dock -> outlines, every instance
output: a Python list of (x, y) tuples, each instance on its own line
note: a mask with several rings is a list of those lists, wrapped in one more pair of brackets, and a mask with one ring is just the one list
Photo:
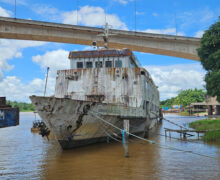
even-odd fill
[[(208, 132), (210, 131), (214, 131), (212, 130), (202, 130), (186, 129), (174, 129), (164, 128), (165, 130), (165, 137), (167, 137), (167, 132), (169, 132), (169, 136), (171, 139), (171, 132), (175, 132), (180, 134), (180, 138), (186, 138), (187, 134), (189, 136), (195, 136), (189, 133), (197, 133), (198, 140), (200, 136), (198, 135), (203, 134)], [(216, 131), (220, 131), (220, 129), (218, 130), (213, 130)]]

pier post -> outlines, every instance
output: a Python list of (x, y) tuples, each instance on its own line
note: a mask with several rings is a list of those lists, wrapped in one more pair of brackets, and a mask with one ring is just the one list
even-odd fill
[(213, 115), (213, 109), (212, 105), (208, 105), (208, 115)]
[(181, 140), (182, 138), (182, 128), (181, 126), (180, 138)]
[(106, 137), (106, 142), (109, 143), (109, 136)]
[(129, 131), (129, 120), (124, 120), (123, 124), (124, 126), (124, 130), (122, 131), (122, 135), (123, 145), (125, 152), (125, 157), (129, 157), (128, 145)]
[(219, 115), (220, 115), (220, 105), (216, 105), (216, 113), (214, 114)]

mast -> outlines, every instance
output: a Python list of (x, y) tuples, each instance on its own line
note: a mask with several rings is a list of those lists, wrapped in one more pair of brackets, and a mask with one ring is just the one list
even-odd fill
[(109, 33), (109, 27), (107, 22), (105, 25), (105, 26), (103, 38), (104, 42), (104, 48), (107, 49), (108, 49), (108, 45)]

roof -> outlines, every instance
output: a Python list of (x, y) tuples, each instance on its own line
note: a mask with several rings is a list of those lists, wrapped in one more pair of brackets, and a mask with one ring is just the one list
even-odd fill
[(88, 58), (105, 57), (117, 57), (126, 56), (130, 56), (133, 62), (138, 66), (138, 62), (133, 53), (130, 49), (95, 49), (97, 50), (85, 51), (71, 51), (69, 54), (69, 59), (80, 58)]
[(197, 102), (195, 103), (191, 103), (190, 106), (199, 105), (207, 105), (207, 103), (205, 102)]
[(74, 58), (85, 58), (102, 57), (110, 57), (127, 56), (134, 56), (131, 50), (129, 49), (124, 49), (120, 50), (114, 49), (96, 49), (98, 50), (86, 51), (71, 51), (69, 54), (69, 59)]

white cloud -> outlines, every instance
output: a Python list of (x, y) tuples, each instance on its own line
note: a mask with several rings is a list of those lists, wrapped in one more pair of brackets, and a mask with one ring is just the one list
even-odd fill
[(204, 32), (204, 31), (201, 30), (196, 32), (194, 37), (201, 38), (203, 36)]
[[(34, 95), (43, 95), (44, 91), (45, 82), (45, 78), (43, 79), (36, 78), (34, 79), (30, 82), (26, 84), (23, 83), (18, 77), (14, 76), (8, 76), (1, 81), (0, 82), (0, 96), (7, 96), (9, 100), (14, 100), (24, 102), (30, 102), (29, 97), (29, 96)], [(62, 50), (57, 50), (55, 51), (51, 51), (47, 52), (43, 55), (41, 55), (33, 56), (32, 59), (34, 62), (40, 65), (42, 69), (46, 70), (46, 67), (50, 67), (50, 68), (47, 87), (47, 91), (46, 95), (49, 96), (54, 94), (55, 84), (56, 75), (56, 71), (59, 69), (65, 69), (69, 68), (68, 51)], [(46, 77), (46, 72), (45, 75)]]
[[(166, 29), (150, 29), (142, 30), (142, 32), (150, 33), (159, 34), (175, 35), (176, 35), (176, 29), (174, 28), (168, 28)], [(186, 35), (182, 32), (177, 32), (177, 35), (182, 36)]]
[(156, 17), (158, 16), (158, 13), (152, 13), (153, 16)]
[(144, 66), (149, 72), (151, 75), (155, 83), (159, 88), (160, 94), (160, 96), (162, 100), (173, 97), (177, 96), (179, 90), (183, 90), (191, 88), (203, 88), (204, 84), (205, 84), (203, 79), (204, 79), (205, 72), (204, 71), (199, 63), (193, 63), (191, 64), (181, 64), (177, 65), (161, 66)]
[(53, 20), (60, 21), (61, 19), (61, 12), (56, 8), (50, 5), (40, 4), (34, 4), (31, 8), (33, 12), (34, 12), (39, 15), (45, 17), (43, 18)]
[(12, 13), (9, 11), (5, 9), (3, 9), (0, 5), (0, 16), (6, 17), (10, 17)]
[(16, 40), (12, 40), (0, 39), (0, 75), (0, 81), (2, 80), (3, 76), (3, 71), (10, 71), (14, 67), (13, 65), (9, 65), (7, 61), (13, 58), (18, 58), (22, 57), (22, 51), (24, 48), (40, 46), (45, 44), (45, 42), (30, 41)]
[(47, 69), (45, 68), (50, 67), (50, 75), (55, 77), (56, 71), (60, 69), (68, 69), (70, 65), (69, 65), (70, 63), (68, 57), (69, 52), (65, 50), (61, 49), (58, 50), (50, 51), (49, 51), (42, 55), (33, 56), (32, 59), (32, 61), (40, 65), (42, 69)]
[(77, 18), (78, 16), (78, 24), (89, 26), (104, 26), (105, 24), (105, 16), (106, 18), (106, 22), (114, 28), (119, 29), (127, 30), (127, 27), (125, 23), (121, 21), (117, 15), (111, 14), (105, 14), (105, 12), (103, 8), (99, 7), (87, 6), (85, 6), (80, 8), (77, 15), (77, 11), (66, 12), (62, 13), (63, 21), (63, 23), (68, 24), (77, 24)]
[[(15, 76), (7, 76), (4, 80), (0, 82), (0, 87), (1, 91), (0, 92), (0, 96), (6, 96), (8, 100), (23, 102), (30, 102), (29, 96), (34, 95), (43, 96), (45, 83), (45, 80), (43, 79), (36, 78), (27, 84), (22, 83), (21, 79), (20, 79)], [(52, 80), (49, 76), (48, 81), (46, 95), (49, 96), (54, 94), (55, 80), (55, 78), (52, 78)]]
[(129, 2), (135, 1), (133, 0), (114, 0), (112, 1), (117, 2), (121, 4), (125, 5)]

